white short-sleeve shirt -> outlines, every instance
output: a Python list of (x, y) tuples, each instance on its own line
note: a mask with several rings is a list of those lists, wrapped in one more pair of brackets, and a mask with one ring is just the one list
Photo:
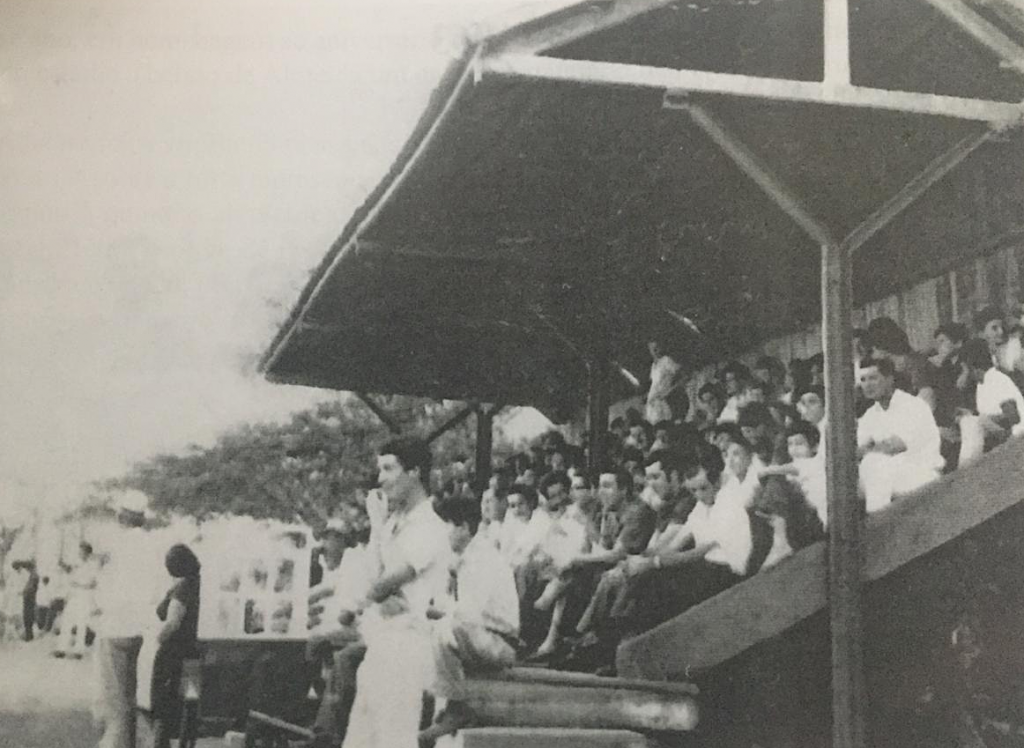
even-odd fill
[(945, 463), (940, 451), (941, 437), (930, 408), (925, 401), (897, 388), (893, 394), (887, 409), (876, 402), (858, 419), (857, 438), (858, 446), (865, 446), (869, 441), (880, 442), (896, 436), (903, 441), (908, 449), (902, 455), (913, 467), (924, 470), (940, 471)]
[(711, 507), (699, 500), (691, 512), (685, 525), (687, 530), (693, 537), (697, 547), (713, 542), (716, 546), (710, 550), (704, 558), (707, 562), (727, 566), (738, 575), (745, 575), (752, 548), (752, 537), (749, 517), (742, 503), (727, 496), (721, 497), (722, 492)]
[(425, 621), (427, 611), (433, 599), (441, 597), (447, 593), (448, 572), (451, 553), (447, 526), (435, 512), (430, 501), (424, 500), (407, 513), (397, 512), (389, 516), (382, 529), (379, 547), (380, 559), (384, 575), (395, 573), (407, 565), (413, 568), (416, 573), (415, 578), (401, 589), (408, 607), (408, 613), (413, 619)]
[(995, 368), (990, 368), (985, 374), (983, 380), (978, 386), (976, 392), (976, 402), (979, 415), (1002, 416), (1002, 403), (1009, 401), (1016, 403), (1017, 410), (1021, 420), (1011, 428), (1014, 436), (1024, 433), (1024, 397), (1018, 388), (1009, 376)]

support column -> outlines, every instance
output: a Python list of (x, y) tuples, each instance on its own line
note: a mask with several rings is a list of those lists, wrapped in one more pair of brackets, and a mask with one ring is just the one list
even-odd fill
[(493, 431), (493, 418), (496, 408), (487, 409), (485, 405), (479, 405), (476, 411), (475, 471), (476, 490), (480, 495), (486, 488), (492, 472)]
[(606, 446), (605, 436), (608, 430), (610, 399), (609, 391), (611, 364), (607, 356), (601, 355), (592, 359), (588, 367), (589, 382), (588, 395), (588, 412), (587, 427), (589, 436), (588, 471), (591, 480), (596, 481), (606, 462)]
[(822, 327), (829, 426), (826, 432), (828, 511), (828, 594), (831, 636), (833, 748), (862, 748), (865, 744), (865, 718), (867, 707), (864, 679), (862, 600), (861, 587), (863, 560), (861, 537), (865, 509), (858, 493), (858, 464), (856, 450), (856, 421), (852, 348), (852, 252), (842, 245), (829, 244), (822, 247)]

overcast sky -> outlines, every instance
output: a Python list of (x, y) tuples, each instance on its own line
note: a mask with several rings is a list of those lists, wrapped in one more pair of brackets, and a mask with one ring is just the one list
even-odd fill
[(0, 510), (32, 502), (64, 504), (82, 497), (84, 483), (121, 472), (135, 459), (212, 440), (217, 433), (241, 421), (275, 419), (325, 397), (325, 392), (267, 384), (254, 374), (254, 364), (313, 268), (352, 212), (381, 177), (407, 136), (466, 27), (523, 4), (509, 0), (182, 0), (0, 0), (0, 481)]

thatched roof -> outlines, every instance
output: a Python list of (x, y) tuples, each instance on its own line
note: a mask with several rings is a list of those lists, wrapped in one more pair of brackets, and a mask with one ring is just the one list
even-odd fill
[[(982, 119), (710, 93), (675, 93), (657, 82), (679, 69), (812, 82), (822, 79), (821, 0), (624, 0), (582, 4), (472, 43), (448, 71), (402, 154), (329, 252), (263, 360), (269, 379), (340, 389), (550, 406), (579, 404), (586, 390), (586, 359), (605, 353), (639, 375), (646, 370), (645, 337), (651, 329), (671, 336), (693, 362), (725, 355), (806, 324), (820, 316), (820, 248), (678, 107), (696, 103), (747, 145), (838, 240), (853, 230), (944, 152), (989, 127)], [(867, 242), (856, 256), (854, 289), (858, 302), (873, 299), (948, 267), (1024, 222), (1024, 150), (1014, 131), (996, 136)], [(850, 70), (854, 86), (1005, 102), (1024, 100), (1024, 78), (920, 0), (850, 0)], [(632, 79), (654, 70), (651, 85), (590, 85), (555, 79), (571, 69), (556, 63), (553, 75), (504, 75), (502, 57), (527, 50), (543, 62), (578, 60), (615, 63), (599, 72)], [(1014, 42), (1024, 42), (1014, 25), (992, 18)], [(695, 337), (678, 319), (693, 319), (706, 334)]]

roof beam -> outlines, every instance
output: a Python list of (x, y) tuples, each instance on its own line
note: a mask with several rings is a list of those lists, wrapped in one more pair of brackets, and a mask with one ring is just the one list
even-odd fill
[(959, 0), (923, 0), (982, 45), (998, 56), (1005, 66), (1024, 75), (1024, 49), (1015, 41), (996, 26)]
[(392, 434), (401, 434), (401, 428), (393, 418), (370, 396), (362, 392), (355, 392), (356, 396), (366, 405), (389, 430)]
[(833, 90), (851, 86), (851, 72), (849, 38), (849, 13), (847, 0), (824, 0), (824, 84)]
[(874, 109), (938, 116), (1003, 124), (1019, 121), (1024, 115), (1024, 107), (1017, 103), (888, 90), (854, 86), (827, 86), (823, 83), (691, 70), (684, 70), (618, 63), (564, 59), (517, 54), (483, 58), (480, 65), (480, 75), (485, 76), (537, 79), (592, 85), (607, 85), (666, 91), (664, 107), (677, 108), (690, 93), (718, 94), (769, 101), (783, 101)]
[(636, 17), (667, 6), (679, 0), (587, 0), (516, 26), (487, 40), (487, 53), (538, 54), (568, 44), (581, 38), (619, 25)]
[(709, 112), (702, 106), (692, 103), (686, 103), (680, 107), (689, 114), (691, 118), (748, 177), (753, 181), (792, 219), (799, 225), (810, 238), (820, 245), (833, 245), (834, 241), (828, 227), (808, 211), (794, 193), (761, 159), (727, 129)]
[(397, 259), (418, 259), (474, 265), (528, 265), (525, 257), (506, 254), (485, 254), (463, 250), (449, 250), (442, 247), (392, 244), (362, 239), (356, 239), (354, 254), (362, 259), (372, 260)]
[(934, 160), (915, 177), (860, 224), (852, 230), (842, 243), (843, 250), (851, 253), (856, 251), (900, 214), (914, 203), (928, 190), (991, 138), (994, 131), (989, 128), (978, 133), (966, 136)]

